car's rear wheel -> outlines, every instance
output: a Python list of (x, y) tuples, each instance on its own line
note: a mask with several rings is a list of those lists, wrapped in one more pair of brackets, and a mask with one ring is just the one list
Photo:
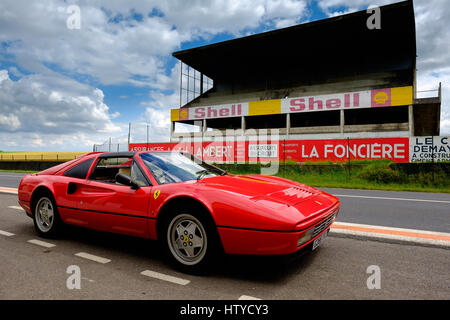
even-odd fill
[(215, 258), (219, 256), (221, 252), (221, 248), (215, 227), (208, 217), (202, 212), (193, 212), (193, 210), (183, 210), (176, 213), (172, 213), (165, 221), (161, 229), (160, 236), (161, 241), (170, 261), (179, 269), (184, 272), (193, 273), (203, 273), (208, 265), (213, 263)]
[(61, 227), (61, 220), (60, 220), (56, 204), (51, 194), (44, 193), (36, 200), (34, 205), (33, 214), (34, 225), (37, 232), (40, 236), (47, 237), (52, 237), (56, 235), (59, 231)]

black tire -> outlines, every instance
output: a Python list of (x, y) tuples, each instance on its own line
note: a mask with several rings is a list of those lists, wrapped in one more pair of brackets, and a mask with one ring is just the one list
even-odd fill
[(48, 238), (53, 238), (58, 235), (62, 227), (62, 222), (60, 218), (56, 204), (53, 195), (49, 192), (41, 192), (33, 203), (32, 209), (34, 226), (36, 231), (41, 237)]
[(223, 251), (217, 229), (208, 213), (203, 209), (195, 207), (189, 209), (174, 208), (163, 220), (159, 228), (159, 232), (158, 236), (164, 253), (171, 264), (177, 269), (183, 272), (193, 274), (203, 274), (223, 255)]

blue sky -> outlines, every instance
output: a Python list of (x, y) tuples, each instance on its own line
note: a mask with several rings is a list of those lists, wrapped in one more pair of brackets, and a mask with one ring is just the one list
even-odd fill
[[(118, 142), (126, 140), (128, 123), (149, 123), (151, 141), (167, 141), (169, 133), (169, 110), (179, 105), (179, 62), (171, 56), (172, 52), (227, 40), (243, 36), (365, 9), (370, 5), (381, 5), (398, 1), (380, 0), (240, 0), (233, 1), (203, 0), (184, 1), (176, 0), (159, 1), (79, 0), (46, 0), (42, 1), (2, 0), (0, 4), (0, 150), (84, 151), (92, 149), (92, 143), (101, 143), (111, 137)], [(415, 0), (418, 53), (418, 81), (420, 90), (434, 89), (442, 81), (444, 97), (440, 133), (450, 134), (450, 115), (446, 95), (449, 90), (450, 42), (447, 19), (450, 15), (449, 2), (444, 0)], [(70, 29), (67, 25), (74, 12), (68, 9), (75, 4), (80, 10), (80, 29)], [(143, 139), (137, 129), (135, 139)]]

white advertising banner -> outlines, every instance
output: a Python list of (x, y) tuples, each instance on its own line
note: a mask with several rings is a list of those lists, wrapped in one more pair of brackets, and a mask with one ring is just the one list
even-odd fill
[(278, 158), (278, 143), (274, 144), (249, 144), (248, 149), (248, 157), (251, 158)]
[(428, 162), (433, 161), (437, 162), (444, 161), (450, 161), (450, 136), (424, 136), (422, 137), (410, 137), (410, 162)]
[[(368, 90), (369, 91), (362, 91), (350, 93), (341, 93), (325, 95), (300, 97), (283, 99), (281, 103), (281, 113), (292, 113), (305, 112), (318, 111), (337, 110), (351, 108), (349, 109), (360, 108), (369, 108), (377, 105), (372, 105), (372, 92)], [(383, 92), (381, 93), (385, 94), (381, 97), (385, 99), (379, 99), (380, 103), (383, 107), (389, 97)]]
[(194, 120), (222, 118), (237, 117), (244, 116), (248, 115), (249, 103), (247, 102), (243, 102), (241, 103), (229, 104), (221, 105), (205, 106), (186, 108), (181, 108), (179, 114), (179, 120)]

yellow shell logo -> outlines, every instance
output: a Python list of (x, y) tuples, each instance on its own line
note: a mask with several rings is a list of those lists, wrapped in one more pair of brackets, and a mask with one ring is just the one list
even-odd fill
[(158, 198), (160, 194), (160, 190), (156, 190), (154, 193), (154, 199), (157, 199)]
[(382, 91), (381, 91), (377, 93), (376, 93), (374, 97), (374, 102), (379, 105), (381, 104), (385, 104), (386, 102), (389, 98), (387, 93)]
[(188, 111), (185, 109), (181, 110), (180, 109), (180, 114), (179, 114), (181, 119), (187, 119), (188, 117)]

